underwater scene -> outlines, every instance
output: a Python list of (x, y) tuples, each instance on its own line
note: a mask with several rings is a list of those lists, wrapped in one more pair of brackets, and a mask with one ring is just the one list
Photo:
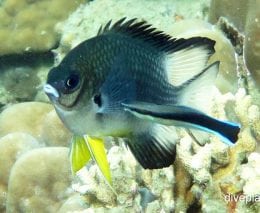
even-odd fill
[(129, 212), (246, 213), (260, 213), (260, 0), (101, 0), (0, 0), (0, 213), (56, 213)]

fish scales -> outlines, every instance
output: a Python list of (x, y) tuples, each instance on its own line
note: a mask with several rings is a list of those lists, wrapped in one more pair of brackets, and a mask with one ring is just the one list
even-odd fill
[[(144, 168), (153, 169), (167, 167), (173, 163), (176, 155), (176, 143), (177, 139), (174, 133), (174, 126), (202, 130), (218, 136), (224, 142), (229, 145), (235, 144), (239, 137), (240, 125), (232, 122), (218, 120), (204, 113), (203, 101), (210, 98), (210, 91), (219, 70), (219, 61), (208, 65), (208, 60), (214, 53), (215, 41), (204, 37), (182, 38), (176, 39), (154, 28), (145, 22), (134, 19), (127, 20), (123, 18), (114, 24), (110, 21), (98, 30), (98, 35), (83, 42), (71, 50), (64, 58), (59, 65), (51, 69), (44, 89), (54, 106), (57, 113), (67, 128), (75, 135), (71, 153), (74, 170), (78, 170), (91, 156), (100, 164), (106, 158), (95, 155), (100, 152), (95, 150), (95, 139), (99, 150), (103, 149), (102, 142), (103, 138), (109, 136), (126, 138), (126, 143), (137, 160)], [(110, 174), (106, 169), (106, 165), (99, 165), (105, 177), (110, 180)], [(82, 153), (89, 153), (86, 160), (81, 163), (75, 155), (83, 156)], [(89, 140), (88, 146), (77, 147), (77, 143), (82, 145), (84, 140)]]

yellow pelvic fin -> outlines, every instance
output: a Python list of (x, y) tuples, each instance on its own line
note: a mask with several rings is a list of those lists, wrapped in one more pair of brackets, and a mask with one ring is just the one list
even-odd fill
[(90, 159), (91, 155), (88, 147), (86, 143), (84, 138), (79, 136), (74, 135), (72, 139), (70, 154), (71, 168), (71, 169), (73, 173), (74, 174), (87, 164)]
[(111, 181), (111, 176), (109, 164), (107, 159), (104, 144), (104, 140), (99, 138), (93, 138), (86, 135), (84, 137), (87, 145), (89, 149), (92, 159), (95, 161), (99, 168), (106, 181), (108, 182), (109, 186), (111, 186), (112, 180)]
[(71, 149), (70, 154), (71, 165), (71, 169), (73, 173), (74, 174), (82, 168), (89, 162), (90, 158), (91, 158), (95, 161), (103, 176), (106, 182), (113, 192), (117, 195), (111, 184), (112, 184), (112, 182), (109, 164), (107, 158), (105, 149), (104, 144), (104, 140), (99, 138), (93, 138), (86, 135), (83, 137), (78, 136), (74, 135), (72, 139)]

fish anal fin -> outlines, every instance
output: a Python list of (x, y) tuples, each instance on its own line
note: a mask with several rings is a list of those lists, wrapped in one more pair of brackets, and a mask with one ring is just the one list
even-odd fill
[(157, 169), (167, 167), (174, 163), (176, 152), (175, 147), (175, 143), (177, 138), (174, 127), (167, 127), (163, 125), (158, 124), (154, 124), (151, 128), (144, 132), (140, 132), (132, 136), (127, 143), (127, 144), (138, 162), (142, 165), (143, 168), (148, 169)]

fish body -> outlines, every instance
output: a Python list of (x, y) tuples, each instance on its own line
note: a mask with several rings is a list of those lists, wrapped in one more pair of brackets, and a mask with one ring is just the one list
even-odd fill
[(210, 132), (222, 137), (229, 144), (233, 144), (237, 140), (240, 127), (234, 123), (219, 121), (207, 115), (199, 110), (203, 96), (214, 80), (217, 74), (219, 61), (207, 66), (209, 57), (214, 53), (214, 41), (207, 38), (195, 37), (188, 39), (178, 39), (172, 38), (161, 31), (158, 31), (145, 22), (138, 22), (134, 19), (127, 21), (123, 18), (113, 25), (109, 22), (104, 28), (100, 28), (98, 35), (83, 42), (69, 52), (57, 67), (52, 68), (48, 75), (47, 83), (44, 88), (64, 124), (76, 135), (82, 136), (87, 134), (92, 137), (102, 138), (106, 136), (123, 137), (127, 138), (127, 144), (136, 158), (143, 167), (152, 169), (166, 167), (173, 163), (175, 156), (175, 138), (172, 125), (195, 128)]
[[(80, 76), (82, 82), (79, 94), (67, 94), (59, 98), (61, 104), (55, 105), (58, 113), (68, 128), (73, 132), (80, 135), (86, 134), (86, 132), (91, 133), (92, 136), (110, 135), (114, 125), (117, 132), (126, 132), (130, 129), (128, 125), (132, 122), (122, 122), (132, 117), (125, 113), (124, 108), (121, 103), (129, 103), (135, 100), (163, 104), (173, 104), (176, 95), (175, 91), (171, 90), (166, 78), (163, 61), (166, 56), (164, 52), (157, 49), (132, 37), (122, 35), (115, 32), (97, 36), (82, 43), (70, 52), (67, 55), (58, 67), (52, 69), (49, 74), (47, 83), (61, 90), (67, 90), (63, 87), (65, 84), (65, 75), (69, 75), (73, 73)], [(93, 104), (93, 99), (101, 94), (102, 107), (98, 107), (98, 104)], [(78, 102), (79, 95), (82, 101)], [(160, 82), (156, 85), (152, 82)], [(101, 122), (96, 122), (98, 118)], [(103, 123), (102, 120), (108, 121)], [(121, 130), (117, 131), (120, 126)], [(106, 134), (105, 129), (108, 129)], [(116, 122), (119, 121), (120, 125)], [(112, 98), (109, 100), (105, 99)]]

